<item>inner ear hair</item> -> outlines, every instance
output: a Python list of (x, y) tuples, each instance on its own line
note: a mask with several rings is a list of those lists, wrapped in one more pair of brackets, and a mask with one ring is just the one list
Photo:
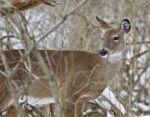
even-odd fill
[(129, 32), (131, 28), (130, 21), (128, 19), (124, 19), (124, 21), (123, 19), (120, 25), (120, 29), (125, 33), (128, 33)]

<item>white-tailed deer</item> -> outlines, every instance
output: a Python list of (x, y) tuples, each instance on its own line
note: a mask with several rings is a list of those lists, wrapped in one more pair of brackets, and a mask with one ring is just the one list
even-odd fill
[[(100, 49), (99, 53), (95, 53), (80, 51), (71, 51), (65, 50), (61, 51), (55, 50), (39, 50), (47, 65), (54, 73), (57, 77), (59, 91), (63, 100), (65, 117), (82, 117), (82, 109), (84, 104), (94, 99), (99, 96), (105, 87), (114, 79), (120, 68), (121, 63), (124, 51), (124, 46), (125, 42), (124, 37), (123, 39), (124, 34), (128, 33), (131, 27), (128, 19), (124, 19), (121, 23), (119, 27), (113, 27), (97, 17), (95, 17), (104, 31), (102, 49)], [(26, 87), (25, 94), (27, 98), (27, 102), (32, 105), (41, 104), (47, 104), (51, 102), (53, 98), (50, 91), (47, 87), (49, 87), (48, 83), (48, 79), (44, 79), (44, 73), (41, 68), (36, 58), (32, 52), (29, 56), (31, 63), (32, 72), (33, 73), (29, 72), (23, 61), (20, 65), (15, 76), (14, 75), (12, 79), (16, 86), (20, 88)], [(8, 92), (5, 82), (5, 77), (0, 73), (0, 110), (3, 110), (13, 102), (13, 100), (10, 95), (10, 92)], [(24, 54), (24, 50), (11, 50), (7, 51), (3, 51), (4, 56), (5, 54), (6, 62), (9, 66), (9, 70), (15, 66), (21, 57), (20, 52)], [(0, 66), (0, 70), (4, 72), (5, 68), (1, 60)], [(34, 78), (34, 75), (38, 76), (40, 79), (38, 80)]]
[(53, 4), (57, 3), (56, 2), (55, 0), (0, 0), (0, 13), (2, 14), (13, 13), (15, 11), (20, 11), (29, 9), (34, 7), (42, 3), (45, 4), (49, 5), (54, 6)]

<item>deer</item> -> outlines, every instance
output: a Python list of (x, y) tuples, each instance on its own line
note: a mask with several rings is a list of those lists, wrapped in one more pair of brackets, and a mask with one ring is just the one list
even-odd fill
[(58, 3), (54, 0), (0, 0), (0, 13), (3, 15), (13, 13), (16, 11), (22, 11), (30, 9), (37, 6), (41, 4), (44, 4), (49, 5), (54, 7), (54, 4)]
[[(102, 46), (97, 53), (85, 51), (73, 50), (39, 50), (39, 52), (42, 56), (45, 62), (57, 77), (57, 81), (59, 92), (63, 101), (63, 108), (65, 117), (83, 117), (83, 106), (92, 100), (98, 97), (106, 87), (108, 85), (115, 79), (121, 67), (123, 56), (125, 52), (125, 41), (124, 36), (129, 32), (131, 28), (130, 21), (127, 19), (123, 19), (118, 27), (113, 26), (100, 18), (96, 16), (96, 19), (103, 32), (103, 37)], [(55, 99), (52, 97), (52, 93), (49, 89), (48, 80), (43, 78), (44, 74), (36, 58), (33, 53), (30, 53), (28, 57), (31, 59), (32, 72), (39, 77), (40, 82), (31, 75), (28, 71), (24, 64), (25, 63), (20, 64), (15, 75), (12, 79), (15, 84), (16, 85), (21, 88), (25, 86), (31, 79), (35, 81), (25, 88), (26, 92), (25, 94), (27, 98), (27, 103), (34, 106), (42, 104), (46, 104), (55, 103)], [(5, 82), (5, 76), (0, 72), (0, 109), (1, 111), (13, 104), (13, 99), (10, 94), (12, 93), (8, 89)], [(4, 50), (2, 51), (5, 56), (9, 69), (13, 68), (18, 61), (21, 57), (20, 52), (24, 54), (26, 50), (21, 49), (19, 50)], [(4, 65), (1, 60), (0, 67), (1, 71), (5, 71)]]

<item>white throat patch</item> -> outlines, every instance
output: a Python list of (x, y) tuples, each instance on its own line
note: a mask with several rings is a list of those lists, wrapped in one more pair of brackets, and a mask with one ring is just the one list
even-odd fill
[(113, 53), (108, 55), (108, 54), (104, 56), (102, 56), (103, 58), (108, 59), (109, 62), (113, 63), (117, 63), (121, 61), (123, 56), (122, 52), (115, 52), (117, 53)]

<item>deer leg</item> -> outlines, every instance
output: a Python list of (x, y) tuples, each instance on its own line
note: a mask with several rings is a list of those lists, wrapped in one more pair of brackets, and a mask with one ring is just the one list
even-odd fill
[(16, 110), (15, 107), (10, 107), (7, 112), (5, 116), (6, 117), (17, 117), (18, 115)]
[(75, 105), (69, 102), (64, 102), (63, 106), (64, 104), (64, 113), (65, 117), (74, 117), (75, 109)]
[(82, 111), (84, 102), (78, 102), (75, 107), (75, 117), (83, 117), (83, 115)]
[(82, 95), (82, 97), (81, 95), (79, 99), (77, 99), (75, 106), (75, 117), (83, 117), (84, 116), (83, 113), (83, 105), (91, 100), (93, 98), (89, 95)]

